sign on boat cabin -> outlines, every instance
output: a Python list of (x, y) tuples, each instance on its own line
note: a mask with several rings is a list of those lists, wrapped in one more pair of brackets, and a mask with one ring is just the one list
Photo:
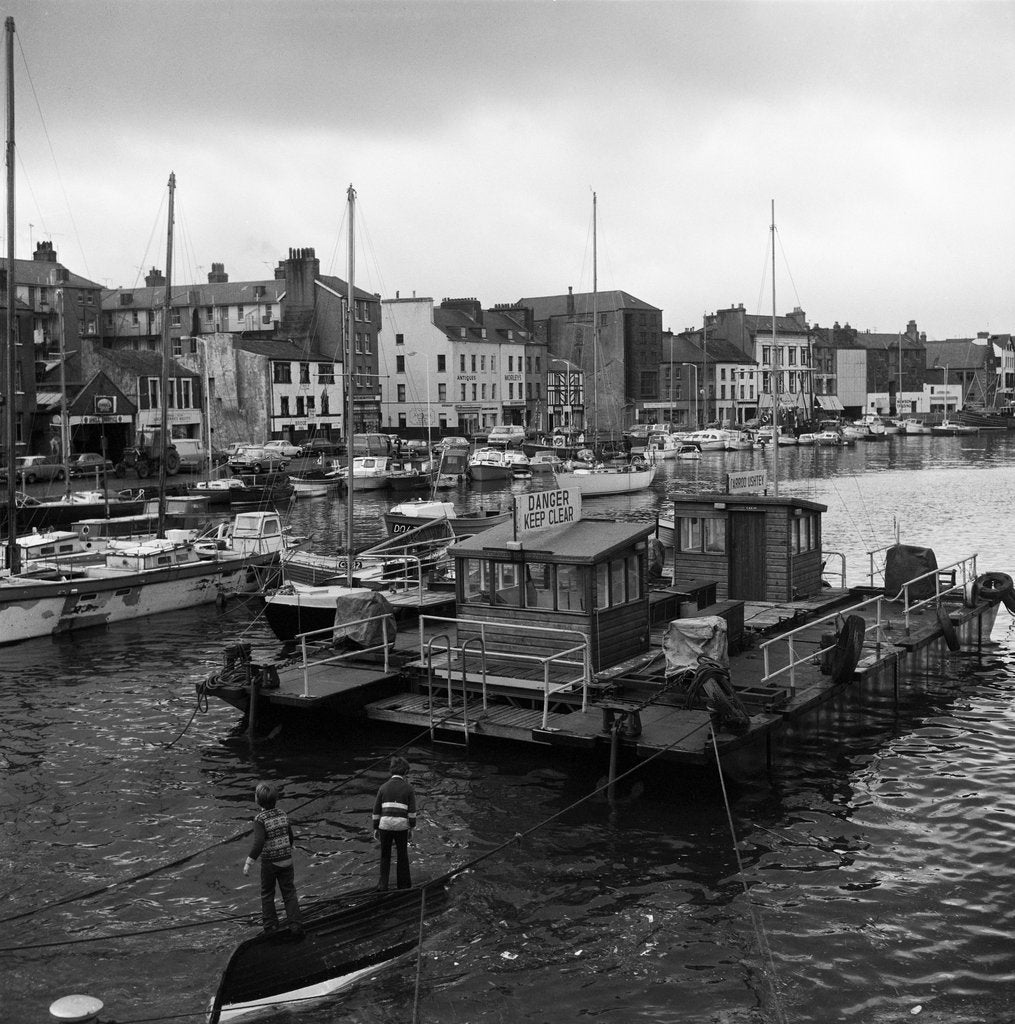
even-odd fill
[(711, 578), (717, 581), (716, 599), (720, 601), (730, 600), (782, 602), (812, 596), (822, 590), (822, 550), (821, 517), (828, 506), (800, 498), (714, 492), (674, 496), (673, 562), (675, 579)]
[[(655, 524), (579, 519), (562, 525), (524, 532), (517, 531), (515, 522), (496, 526), (456, 543), (449, 551), (455, 559), (459, 641), (482, 636), (491, 647), (524, 643), (527, 652), (539, 657), (579, 643), (578, 634), (589, 638), (594, 672), (649, 650), (649, 591), (647, 583), (647, 541)], [(517, 626), (544, 628), (545, 634), (526, 630), (524, 641), (520, 641)], [(554, 503), (557, 512), (574, 506)]]

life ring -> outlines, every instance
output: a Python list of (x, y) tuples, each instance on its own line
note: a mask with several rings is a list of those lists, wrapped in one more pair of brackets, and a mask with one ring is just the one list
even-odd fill
[(832, 667), (831, 676), (834, 684), (844, 684), (852, 678), (861, 655), (866, 628), (865, 620), (861, 616), (849, 615), (837, 635), (836, 647), (832, 653)]
[(953, 623), (947, 611), (942, 608), (937, 608), (937, 620), (942, 632), (942, 634), (950, 651), (958, 651), (961, 645)]
[(1010, 612), (1015, 612), (1015, 584), (1009, 574), (993, 572), (979, 575), (973, 584), (973, 599), (977, 602), (982, 599), (992, 604), (1002, 601)]

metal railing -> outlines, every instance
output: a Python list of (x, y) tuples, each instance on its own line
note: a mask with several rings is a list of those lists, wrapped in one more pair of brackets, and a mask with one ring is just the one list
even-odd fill
[[(839, 582), (839, 589), (846, 589), (846, 562), (844, 553), (833, 551), (823, 551), (822, 576), (830, 576), (838, 578)], [(833, 558), (839, 560), (839, 569), (828, 568), (828, 561)]]
[[(809, 622), (760, 645), (764, 660), (763, 685), (771, 683), (788, 673), (788, 688), (791, 696), (796, 694), (796, 668), (835, 649), (835, 645), (811, 649), (809, 640), (807, 654), (798, 654), (795, 644), (804, 631), (812, 632), (814, 627), (849, 615), (860, 614), (863, 609), (875, 608), (875, 621), (865, 628), (865, 637), (873, 632), (878, 643), (882, 640), (885, 620), (885, 605), (901, 601), (906, 633), (911, 630), (913, 613), (931, 606), (939, 606), (943, 597), (949, 594), (964, 593), (966, 586), (976, 578), (976, 554), (945, 566), (932, 569), (905, 582), (896, 595), (878, 595)], [(771, 668), (771, 654), (776, 645), (787, 644), (787, 664), (775, 670)], [(928, 597), (913, 598), (913, 591), (922, 592), (928, 581), (933, 581), (933, 593)], [(871, 570), (870, 578), (873, 586), (875, 551), (869, 553)]]
[(353, 659), (378, 650), (383, 651), (383, 664), (385, 673), (389, 672), (389, 662), (390, 647), (394, 640), (394, 635), (388, 639), (389, 623), (392, 618), (391, 613), (384, 613), (342, 623), (342, 626), (351, 626), (380, 621), (382, 629), (382, 643), (316, 659), (311, 662), (309, 655), (311, 649), (332, 639), (336, 628), (334, 625), (320, 629), (299, 634), (294, 638), (300, 645), (300, 666), (303, 677), (303, 697), (309, 697), (309, 679), (310, 669), (322, 665)]
[[(587, 711), (591, 680), (591, 638), (577, 630), (528, 626), (520, 623), (512, 624), (518, 638), (515, 649), (492, 646), (488, 634), (491, 629), (503, 630), (503, 624), (480, 620), (431, 616), (420, 616), (420, 658), (429, 668), (435, 653), (446, 653), (448, 657), (449, 693), (453, 653), (463, 659), (470, 644), (478, 640), (481, 644), (482, 662), (481, 666), (483, 700), (485, 709), (489, 658), (495, 658), (499, 661), (511, 661), (541, 667), (543, 679), (543, 703), (542, 728), (547, 728), (551, 696), (581, 686), (583, 712)], [(579, 642), (548, 655), (520, 653), (517, 648), (524, 647), (526, 633), (543, 637), (552, 634), (560, 635), (562, 644), (565, 637), (579, 637)], [(446, 649), (424, 640), (427, 624), (451, 624), (457, 642), (457, 629), (463, 625), (478, 630), (478, 636), (467, 637), (460, 645), (450, 639), (450, 633), (440, 635), (449, 637)], [(580, 673), (552, 683), (551, 677), (554, 667), (566, 672), (570, 668), (580, 668)], [(466, 678), (465, 665), (463, 664), (463, 685)]]

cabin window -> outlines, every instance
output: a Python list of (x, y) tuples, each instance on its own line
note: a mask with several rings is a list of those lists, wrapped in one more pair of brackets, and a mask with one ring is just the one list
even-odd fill
[(639, 557), (636, 553), (627, 556), (614, 559), (607, 563), (601, 563), (596, 567), (597, 579), (596, 608), (616, 606), (641, 599), (641, 575)]
[(463, 595), (465, 601), (489, 601), (489, 567), (486, 561), (479, 559), (464, 559), (464, 577)]
[(493, 574), (493, 586), (494, 604), (505, 604), (515, 606), (521, 606), (521, 566), (514, 563), (502, 563), (496, 562), (492, 564)]
[(710, 554), (724, 554), (726, 550), (726, 522), (724, 517), (679, 517), (678, 540), (680, 552), (694, 552)]
[(797, 554), (817, 549), (819, 542), (818, 535), (819, 531), (817, 515), (812, 514), (793, 517), (791, 529), (791, 543), (792, 553)]
[(543, 608), (552, 610), (554, 606), (554, 567), (547, 563), (526, 563), (525, 568), (525, 596), (524, 603), (526, 608)]
[(556, 570), (557, 602), (557, 610), (585, 612), (585, 592), (584, 577), (580, 567), (569, 565), (559, 565)]

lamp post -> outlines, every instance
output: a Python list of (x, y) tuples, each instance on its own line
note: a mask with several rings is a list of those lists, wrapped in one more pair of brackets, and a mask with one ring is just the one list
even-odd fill
[(694, 371), (694, 405), (695, 417), (694, 424), (696, 430), (699, 425), (698, 400), (698, 368), (696, 363), (685, 362), (680, 364), (683, 366), (690, 366)]

